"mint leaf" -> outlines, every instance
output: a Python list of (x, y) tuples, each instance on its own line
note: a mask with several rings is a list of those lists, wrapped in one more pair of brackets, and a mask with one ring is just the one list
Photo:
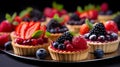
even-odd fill
[(70, 35), (71, 33), (74, 37), (76, 35), (75, 32), (70, 31)]
[(12, 16), (11, 18), (13, 22), (14, 19), (17, 15), (16, 11)]
[(19, 23), (15, 21), (11, 23), (16, 26), (16, 25), (20, 24)]
[(88, 4), (88, 10), (93, 9), (96, 7), (92, 4)]
[(48, 36), (52, 35), (51, 34), (50, 32), (46, 31), (45, 35)]
[(85, 21), (85, 23), (89, 26), (90, 30), (93, 28), (93, 24), (91, 23), (90, 22), (87, 18)]
[(21, 11), (19, 15), (21, 18), (23, 17), (31, 11), (34, 10), (30, 7), (26, 8), (26, 9)]
[(36, 31), (32, 34), (32, 38), (36, 38), (40, 37), (41, 34), (42, 36), (43, 32), (44, 31), (38, 30)]
[(53, 2), (52, 5), (52, 7), (58, 10), (59, 11), (61, 11), (62, 10), (64, 6), (61, 4), (59, 4), (55, 2)]
[(53, 19), (58, 20), (59, 19), (59, 15), (57, 14), (55, 14), (53, 18)]
[(77, 8), (78, 13), (79, 12), (83, 12), (82, 8), (79, 6)]
[(12, 22), (12, 18), (10, 14), (6, 13), (5, 17), (7, 21), (8, 20), (10, 22)]

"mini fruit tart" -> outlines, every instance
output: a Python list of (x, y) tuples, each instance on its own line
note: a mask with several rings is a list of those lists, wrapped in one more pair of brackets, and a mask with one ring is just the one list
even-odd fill
[(50, 43), (50, 40), (46, 37), (45, 36), (46, 30), (46, 26), (41, 26), (41, 24), (37, 22), (35, 23), (30, 23), (32, 22), (28, 23), (22, 23), (22, 26), (21, 24), (17, 27), (21, 26), (22, 27), (18, 28), (16, 32), (14, 33), (18, 35), (17, 36), (14, 40), (13, 38), (12, 42), (13, 50), (16, 55), (25, 55), (23, 56), (31, 55), (35, 55), (36, 51), (40, 48), (45, 48), (47, 50), (48, 47)]
[(83, 36), (86, 38), (88, 45), (92, 46), (91, 47), (90, 52), (94, 53), (93, 52), (97, 49), (100, 49), (104, 51), (104, 53), (110, 53), (116, 51), (117, 51), (119, 45), (119, 41), (118, 34), (112, 31), (107, 31), (104, 25), (102, 24), (104, 23), (98, 23), (92, 28), (94, 29), (90, 30), (91, 31)]
[(60, 37), (64, 32), (68, 31), (68, 28), (64, 25), (60, 23), (61, 21), (59, 17), (58, 18), (57, 13), (54, 18), (50, 20), (50, 21), (47, 25), (47, 31), (50, 32), (50, 36), (47, 38), (49, 38), (54, 41)]
[(68, 30), (67, 32), (63, 32), (65, 33), (59, 37), (56, 41), (52, 42), (50, 46), (49, 45), (48, 49), (53, 60), (59, 61), (72, 62), (78, 61), (82, 60), (87, 59), (90, 47), (91, 46), (87, 45), (87, 43), (85, 39), (81, 36), (77, 36), (73, 37), (73, 36)]

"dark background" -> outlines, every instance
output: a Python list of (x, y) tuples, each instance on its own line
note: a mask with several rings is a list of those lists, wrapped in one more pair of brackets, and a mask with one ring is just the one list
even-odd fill
[[(119, 5), (119, 0), (0, 0), (0, 11), (1, 13), (0, 14), (3, 13), (9, 12), (7, 13), (12, 12), (16, 12), (14, 11), (18, 12), (25, 8), (29, 6), (32, 7), (40, 9), (41, 11), (45, 8), (44, 7), (50, 6), (48, 7), (51, 7), (52, 2), (55, 1), (58, 3), (59, 3), (63, 4), (65, 9), (69, 11), (75, 11), (77, 6), (78, 6), (78, 5), (83, 7), (83, 6), (88, 4), (91, 3), (97, 5), (98, 5), (104, 2), (108, 2), (110, 9), (112, 9), (114, 11), (120, 10)], [(118, 3), (117, 5), (117, 1), (118, 2)]]

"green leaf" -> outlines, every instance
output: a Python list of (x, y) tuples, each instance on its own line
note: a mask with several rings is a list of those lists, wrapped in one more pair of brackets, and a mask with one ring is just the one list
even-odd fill
[(112, 15), (112, 18), (114, 18), (119, 15), (120, 15), (120, 11), (117, 12)]
[(12, 22), (14, 19), (17, 15), (16, 11), (12, 16)]
[(96, 7), (92, 4), (88, 4), (88, 10), (93, 9)]
[(76, 33), (71, 31), (70, 30), (70, 35), (71, 33), (74, 37), (76, 34)]
[(55, 2), (53, 2), (52, 5), (52, 7), (58, 10), (59, 11), (61, 11), (62, 10), (64, 6), (61, 4), (59, 4)]
[(6, 13), (5, 18), (10, 22), (12, 22), (12, 18), (10, 14)]
[(79, 5), (77, 8), (77, 11), (82, 12), (84, 11), (82, 9)]
[(16, 26), (16, 25), (20, 24), (18, 22), (14, 21), (12, 24)]
[(44, 31), (38, 30), (36, 31), (32, 34), (32, 38), (35, 38), (40, 37), (41, 34), (42, 36), (43, 32)]
[(96, 10), (100, 11), (100, 6), (98, 4), (96, 7)]
[(57, 14), (55, 14), (53, 18), (53, 19), (58, 20), (59, 19), (59, 15)]
[(89, 26), (90, 30), (93, 28), (93, 24), (91, 23), (90, 22), (87, 18), (85, 21), (85, 23)]
[(50, 32), (46, 31), (45, 35), (48, 36), (52, 35), (51, 34)]
[(21, 18), (23, 17), (28, 13), (33, 10), (31, 7), (30, 7), (26, 8), (26, 9), (21, 11), (19, 15)]

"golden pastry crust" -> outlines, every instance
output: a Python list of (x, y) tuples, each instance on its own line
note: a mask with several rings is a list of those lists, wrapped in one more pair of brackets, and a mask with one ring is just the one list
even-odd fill
[(52, 46), (49, 46), (48, 49), (50, 53), (52, 59), (58, 61), (62, 61), (69, 62), (78, 61), (82, 60), (87, 59), (90, 47), (89, 45), (88, 48), (84, 50), (76, 51), (65, 51), (55, 50), (50, 47)]
[(100, 20), (107, 20), (105, 21), (110, 20), (112, 19), (112, 15), (98, 15), (98, 20), (102, 21)]
[(45, 48), (48, 52), (48, 47), (50, 44), (50, 39), (48, 43), (45, 43), (40, 45), (32, 46), (26, 45), (22, 45), (18, 44), (13, 41), (12, 42), (13, 50), (16, 55), (20, 55), (24, 56), (35, 55), (36, 51), (40, 48)]
[(92, 53), (97, 49), (101, 49), (105, 52), (103, 53), (109, 53), (113, 52), (117, 50), (119, 45), (119, 39), (118, 39), (114, 41), (104, 42), (105, 43), (99, 42), (95, 42), (87, 41), (88, 45), (92, 46), (91, 47), (90, 52), (92, 52)]
[(10, 33), (10, 36), (12, 41), (16, 39), (17, 38), (19, 37), (15, 34), (14, 30), (13, 32)]
[(79, 33), (81, 25), (72, 25), (66, 24), (66, 25), (69, 30), (70, 31), (75, 33)]
[(62, 34), (63, 33), (54, 33), (56, 34), (52, 33), (51, 32), (50, 36), (47, 37), (52, 40), (53, 41), (54, 41), (59, 38)]

